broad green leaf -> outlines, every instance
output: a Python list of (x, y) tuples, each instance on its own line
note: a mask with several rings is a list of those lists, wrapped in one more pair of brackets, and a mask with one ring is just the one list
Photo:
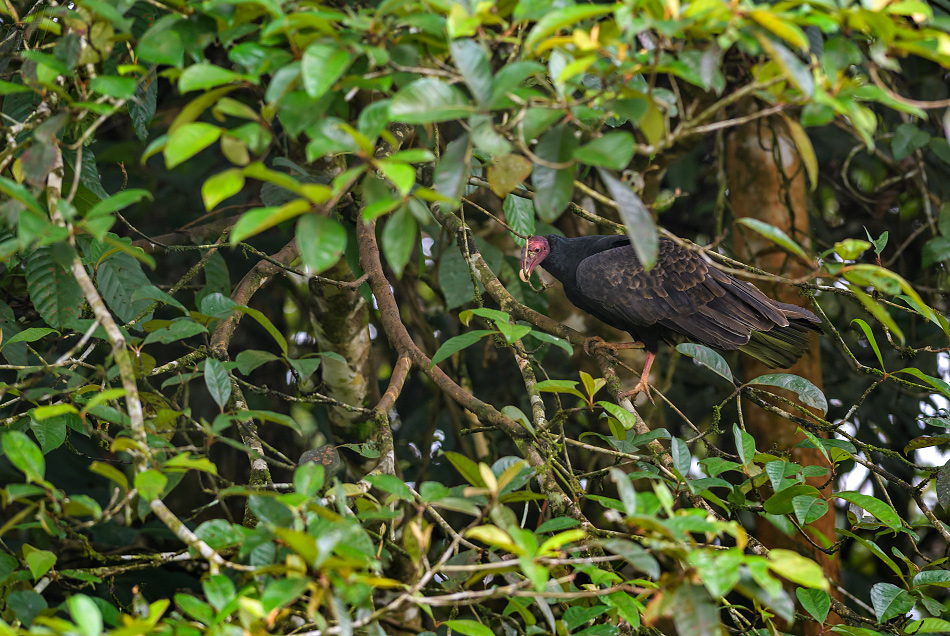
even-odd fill
[(135, 474), (134, 483), (135, 487), (138, 491), (140, 496), (147, 501), (158, 498), (164, 490), (168, 482), (168, 478), (162, 473), (154, 469), (150, 469)]
[(792, 374), (766, 374), (758, 377), (748, 382), (747, 386), (762, 385), (774, 386), (795, 392), (804, 404), (820, 410), (823, 414), (827, 412), (828, 404), (823, 392), (805, 378)]
[(27, 187), (4, 177), (0, 176), (0, 193), (12, 198), (23, 204), (32, 212), (43, 219), (47, 218), (47, 211), (31, 193)]
[(871, 602), (876, 616), (879, 622), (884, 622), (905, 614), (913, 609), (915, 604), (915, 599), (909, 592), (889, 583), (879, 582), (872, 586), (870, 594)]
[(604, 549), (620, 556), (632, 566), (639, 571), (646, 573), (653, 580), (659, 579), (661, 572), (659, 564), (654, 556), (635, 542), (617, 538), (613, 539), (600, 540), (598, 544)]
[(66, 418), (62, 416), (48, 417), (42, 420), (31, 420), (30, 424), (30, 428), (40, 445), (42, 451), (44, 455), (59, 447), (65, 442), (66, 436)]
[(233, 600), (236, 595), (236, 591), (234, 583), (228, 577), (223, 574), (214, 574), (205, 579), (202, 583), (203, 590), (208, 601), (213, 607), (219, 611), (226, 605)]
[(524, 43), (525, 51), (532, 52), (541, 43), (543, 39), (563, 28), (571, 28), (588, 19), (612, 12), (614, 9), (613, 5), (581, 5), (579, 6), (569, 6), (553, 10), (546, 13), (540, 18), (529, 33)]
[(755, 441), (751, 434), (740, 428), (737, 424), (733, 426), (733, 432), (740, 459), (745, 466), (750, 465), (755, 454)]
[(899, 530), (901, 527), (901, 518), (893, 508), (887, 503), (872, 496), (853, 491), (843, 491), (834, 494), (834, 496), (859, 506), (879, 520), (886, 526), (894, 530)]
[(56, 555), (51, 551), (35, 549), (32, 545), (27, 544), (23, 546), (23, 553), (29, 569), (34, 581), (37, 581), (47, 573), (57, 561)]
[(598, 171), (616, 205), (626, 229), (637, 257), (645, 270), (650, 270), (656, 262), (659, 249), (659, 240), (656, 228), (652, 217), (640, 198), (629, 185), (621, 181), (602, 168)]
[[(575, 169), (572, 164), (562, 168), (557, 168), (535, 162), (531, 178), (535, 191), (534, 206), (540, 218), (547, 223), (552, 223), (557, 220), (571, 201), (574, 189), (574, 177)], [(542, 136), (534, 150), (537, 157), (549, 164), (564, 164), (570, 162), (577, 143), (572, 130), (569, 126), (562, 124), (553, 128)]]
[(231, 385), (230, 378), (223, 364), (218, 360), (214, 358), (208, 358), (205, 363), (204, 368), (204, 375), (206, 387), (214, 400), (218, 405), (220, 409), (224, 409), (231, 395)]
[(540, 392), (563, 393), (574, 395), (579, 398), (586, 401), (586, 397), (581, 392), (576, 389), (577, 381), (561, 380), (545, 380), (536, 383), (535, 388)]
[(762, 47), (795, 87), (808, 98), (814, 97), (815, 85), (811, 70), (796, 54), (777, 41), (773, 40), (761, 33), (755, 33), (756, 37)]
[(801, 525), (806, 525), (812, 523), (825, 515), (828, 510), (828, 506), (827, 502), (816, 497), (808, 496), (797, 496), (792, 499), (792, 503), (796, 517)]
[(820, 498), (820, 492), (813, 486), (806, 484), (797, 484), (788, 487), (774, 494), (765, 501), (764, 508), (769, 514), (780, 515), (784, 515), (793, 513), (795, 509), (795, 499), (802, 497)]
[(793, 240), (782, 230), (772, 225), (760, 220), (749, 217), (739, 218), (737, 222), (753, 230), (801, 258), (807, 263), (811, 263), (812, 261), (802, 247)]
[(412, 124), (427, 124), (464, 118), (476, 110), (467, 98), (456, 88), (436, 78), (422, 78), (411, 83), (398, 92), (390, 104), (390, 115), (394, 121)]
[(629, 431), (636, 427), (636, 416), (619, 405), (610, 402), (600, 401), (596, 404), (603, 408), (612, 416), (619, 421), (624, 428)]
[(70, 616), (79, 629), (82, 636), (100, 636), (103, 630), (103, 619), (102, 614), (99, 608), (93, 600), (84, 594), (71, 594), (67, 600), (67, 605), (69, 609)]
[(771, 570), (783, 577), (802, 586), (826, 591), (830, 589), (829, 583), (825, 577), (822, 569), (817, 563), (798, 553), (790, 550), (778, 549), (773, 549), (769, 552), (768, 565)]
[(905, 633), (914, 635), (930, 633), (943, 634), (950, 633), (950, 621), (938, 618), (930, 617), (912, 621), (905, 626)]
[(43, 482), (45, 475), (45, 460), (41, 450), (23, 433), (19, 431), (8, 431), (3, 433), (1, 445), (4, 453), (9, 460), (15, 467), (26, 475), (28, 483), (33, 482)]
[(691, 456), (685, 442), (681, 439), (673, 437), (671, 445), (671, 453), (673, 465), (684, 479), (688, 478), (691, 461)]
[[(504, 198), (503, 209), (507, 221), (512, 230), (524, 236), (532, 236), (535, 232), (535, 213), (532, 200), (510, 194)], [(512, 240), (518, 245), (523, 247), (526, 243), (526, 239), (521, 236), (516, 235), (512, 235)]]
[[(506, 196), (517, 188), (530, 174), (533, 168), (532, 162), (520, 155), (512, 154), (506, 154), (495, 159), (488, 168), (487, 176), (491, 190), (499, 197), (506, 197), (506, 206), (508, 200)], [(523, 197), (517, 197), (522, 201), (522, 205), (531, 206), (531, 201)], [(509, 217), (509, 225), (511, 220)]]
[(172, 169), (194, 156), (218, 140), (223, 131), (220, 127), (202, 122), (193, 122), (184, 125), (171, 133), (164, 148), (164, 154), (167, 168)]
[(704, 346), (691, 343), (682, 343), (676, 346), (677, 351), (694, 359), (699, 363), (730, 382), (734, 381), (734, 377), (728, 365), (722, 356), (718, 353)]
[(135, 292), (151, 284), (138, 261), (128, 253), (117, 251), (108, 256), (102, 255), (96, 267), (96, 282), (103, 299), (112, 311), (124, 322), (128, 322), (136, 318), (151, 305), (152, 301), (146, 298), (133, 299)]
[(448, 451), (443, 454), (467, 482), (473, 486), (480, 487), (485, 487), (485, 485), (476, 463), (467, 457), (458, 453)]
[(483, 624), (473, 620), (461, 619), (455, 620), (448, 620), (441, 624), (465, 636), (495, 636), (490, 628)]
[(946, 397), (950, 398), (950, 384), (939, 378), (934, 377), (924, 373), (915, 367), (907, 367), (896, 372), (899, 373), (905, 373), (916, 377), (922, 380), (936, 389)]
[(467, 183), (470, 169), (469, 165), (471, 158), (471, 147), (468, 135), (462, 135), (447, 145), (445, 151), (440, 158), (435, 170), (433, 181), (434, 187), (437, 192), (453, 201), (449, 207), (453, 210), (458, 208), (462, 194)]
[(321, 273), (333, 266), (343, 255), (346, 245), (346, 230), (339, 222), (334, 219), (317, 214), (306, 214), (297, 222), (296, 236), (301, 258), (309, 273), (316, 275)]
[(52, 333), (59, 333), (57, 330), (49, 328), (34, 328), (28, 328), (14, 335), (0, 344), (0, 351), (7, 345), (22, 342), (32, 343)]
[(178, 82), (179, 92), (184, 93), (194, 90), (205, 90), (233, 82), (243, 81), (243, 76), (230, 70), (208, 63), (199, 63), (188, 66), (179, 77)]
[(576, 149), (572, 155), (575, 160), (589, 165), (621, 171), (627, 168), (633, 157), (635, 146), (635, 140), (631, 133), (624, 131), (608, 133), (591, 141), (587, 144)]
[(351, 54), (336, 44), (314, 43), (307, 47), (301, 59), (301, 72), (304, 88), (311, 99), (318, 99), (329, 91), (350, 65), (353, 58)]
[(433, 356), (431, 362), (430, 366), (434, 366), (457, 352), (470, 346), (482, 338), (496, 332), (492, 330), (474, 330), (449, 339), (442, 344)]
[(950, 587), (950, 571), (946, 570), (924, 570), (913, 577), (912, 583), (914, 587), (929, 585), (934, 585), (945, 588)]
[(203, 200), (206, 210), (210, 211), (219, 203), (224, 200), (239, 193), (245, 185), (245, 178), (241, 170), (234, 168), (219, 173), (208, 178), (202, 185), (201, 191)]
[(631, 482), (629, 475), (615, 467), (610, 469), (610, 475), (611, 479), (616, 485), (619, 497), (622, 502), (627, 515), (635, 515), (637, 512), (637, 494)]
[(795, 24), (784, 17), (779, 16), (767, 9), (755, 9), (749, 12), (749, 16), (757, 23), (775, 35), (804, 52), (809, 51), (809, 46), (808, 39), (803, 31)]
[(308, 497), (315, 497), (323, 486), (325, 478), (325, 467), (319, 462), (310, 461), (302, 464), (295, 470), (293, 481), (296, 492)]
[(97, 76), (91, 80), (90, 87), (94, 92), (120, 99), (130, 99), (134, 96), (136, 89), (136, 80), (133, 78), (110, 76)]
[(722, 551), (718, 551), (698, 549), (690, 551), (686, 560), (696, 569), (700, 579), (713, 598), (721, 598), (730, 592), (740, 580), (740, 566), (743, 562), (743, 555), (736, 547)]
[(312, 207), (306, 199), (296, 199), (280, 207), (264, 207), (251, 210), (242, 215), (233, 228), (230, 237), (231, 244), (235, 245), (246, 239), (256, 235), (278, 224), (308, 212)]
[(84, 303), (82, 292), (71, 273), (63, 268), (60, 262), (72, 255), (62, 250), (63, 246), (40, 247), (27, 259), (26, 270), (27, 289), (34, 306), (44, 320), (53, 327), (60, 328), (71, 325), (80, 317)]
[(453, 62), (461, 73), (466, 85), (479, 104), (485, 105), (492, 98), (493, 82), (489, 53), (477, 41), (470, 39), (456, 39), (451, 42), (449, 47)]
[(912, 123), (902, 123), (895, 130), (892, 145), (893, 156), (895, 161), (902, 161), (919, 149), (926, 147), (930, 140), (930, 136), (926, 131), (922, 130)]
[(401, 278), (404, 269), (417, 242), (417, 222), (407, 207), (403, 206), (390, 216), (383, 227), (382, 236), (382, 248), (388, 263), (395, 273), (397, 278)]
[(189, 318), (181, 318), (159, 329), (150, 332), (143, 344), (148, 345), (156, 342), (167, 344), (195, 336), (204, 333), (208, 333), (207, 328), (200, 324)]
[(819, 589), (800, 587), (796, 589), (796, 595), (803, 608), (816, 620), (820, 623), (824, 623), (830, 609), (830, 596), (827, 591)]

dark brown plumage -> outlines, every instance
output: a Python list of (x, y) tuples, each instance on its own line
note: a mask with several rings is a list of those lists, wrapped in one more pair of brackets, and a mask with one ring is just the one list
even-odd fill
[(531, 237), (527, 243), (521, 265), (522, 279), (526, 280), (539, 263), (562, 284), (567, 298), (576, 306), (611, 326), (628, 332), (636, 340), (643, 343), (648, 355), (643, 375), (634, 392), (646, 390), (648, 373), (660, 341), (672, 343), (681, 338), (722, 350), (741, 350), (773, 368), (792, 366), (808, 347), (807, 332), (818, 330), (819, 319), (807, 309), (771, 299), (751, 284), (739, 280), (713, 267), (701, 256), (667, 239), (660, 239), (658, 260), (654, 267), (646, 271), (638, 259), (627, 236), (597, 236), (570, 238), (549, 235)]

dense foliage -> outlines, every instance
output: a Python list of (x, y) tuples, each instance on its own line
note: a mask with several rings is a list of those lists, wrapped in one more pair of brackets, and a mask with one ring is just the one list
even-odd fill
[[(0, 634), (409, 633), (511, 634), (758, 633), (918, 634), (948, 631), (950, 474), (943, 451), (950, 440), (947, 309), (950, 200), (950, 8), (944, 0), (633, 1), (588, 3), (569, 0), (391, 0), (351, 3), (298, 0), (5, 0), (0, 6), (0, 259), (0, 506)], [(747, 375), (738, 357), (686, 343), (661, 351), (653, 383), (656, 404), (623, 398), (640, 358), (583, 348), (589, 333), (622, 340), (566, 306), (561, 292), (518, 280), (519, 250), (528, 235), (628, 233), (642, 261), (653, 262), (660, 233), (673, 237), (731, 272), (798, 296), (823, 319), (820, 378), (794, 372)], [(765, 408), (818, 459), (814, 466), (793, 461), (790, 448), (749, 434), (745, 421)], [(811, 227), (759, 219), (735, 203), (740, 194), (807, 211)], [(775, 193), (739, 188), (729, 175), (771, 169), (781, 177)], [(808, 549), (774, 548), (755, 537), (767, 523)], [(766, 150), (761, 166), (736, 164), (735, 140)], [(751, 261), (778, 254), (780, 269)], [(830, 520), (836, 535), (810, 530)]]

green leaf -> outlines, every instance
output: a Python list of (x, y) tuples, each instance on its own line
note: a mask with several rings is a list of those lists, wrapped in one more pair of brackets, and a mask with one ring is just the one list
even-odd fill
[(206, 387), (214, 400), (223, 411), (231, 395), (231, 385), (230, 378), (222, 362), (214, 358), (209, 358), (205, 361), (204, 370), (204, 375)]
[(201, 191), (202, 197), (206, 210), (210, 211), (219, 203), (224, 200), (239, 193), (245, 185), (245, 178), (241, 170), (234, 168), (219, 173), (208, 178), (202, 185)]
[(301, 72), (304, 88), (311, 99), (318, 99), (328, 92), (348, 68), (353, 57), (350, 53), (333, 44), (315, 43), (307, 47), (301, 59)]
[(488, 627), (474, 620), (468, 620), (461, 619), (457, 620), (446, 620), (442, 624), (455, 631), (466, 636), (494, 636), (492, 630)]
[(650, 578), (655, 580), (659, 578), (661, 574), (659, 563), (653, 555), (634, 542), (622, 539), (608, 539), (597, 542), (603, 549), (618, 555), (622, 557), (628, 563), (637, 570), (646, 573)]
[[(153, 303), (147, 298), (132, 299), (135, 292), (151, 284), (138, 261), (127, 252), (117, 251), (110, 255), (106, 252), (99, 256), (100, 260), (96, 267), (96, 282), (103, 299), (112, 311), (124, 322), (128, 322), (136, 318)], [(103, 243), (101, 249), (106, 248)]]
[(158, 64), (164, 64), (178, 67), (182, 66), (184, 55), (184, 46), (181, 36), (173, 27), (175, 23), (183, 19), (175, 13), (159, 20), (141, 36), (136, 47), (136, 51), (142, 60)]
[(575, 160), (589, 165), (621, 171), (627, 168), (633, 157), (635, 146), (635, 141), (633, 135), (626, 131), (608, 133), (575, 150), (572, 156)]
[(290, 605), (308, 591), (309, 580), (305, 576), (296, 578), (278, 578), (269, 580), (261, 596), (261, 602), (264, 613), (269, 614), (275, 610)]
[(616, 205), (638, 259), (646, 270), (650, 270), (657, 261), (659, 246), (659, 240), (656, 228), (652, 217), (640, 198), (629, 185), (621, 181), (602, 168), (598, 171)]
[(777, 41), (773, 40), (761, 33), (755, 33), (756, 37), (762, 47), (793, 85), (807, 97), (813, 97), (815, 90), (814, 79), (810, 68), (794, 53)]
[(167, 168), (172, 169), (194, 156), (218, 140), (223, 131), (220, 127), (202, 122), (193, 122), (183, 125), (170, 134), (164, 149), (164, 154)]
[(458, 453), (446, 451), (444, 455), (468, 483), (476, 487), (485, 487), (485, 484), (480, 474), (478, 466), (476, 463), (467, 457)]
[(136, 80), (133, 78), (110, 76), (97, 76), (91, 80), (90, 87), (93, 91), (119, 99), (130, 99), (134, 96), (136, 89)]
[(430, 366), (434, 366), (457, 352), (470, 346), (482, 338), (496, 332), (492, 330), (474, 330), (451, 338), (444, 342), (433, 356), (431, 362)]
[(41, 449), (44, 455), (57, 448), (65, 442), (66, 436), (66, 414), (62, 414), (54, 417), (48, 417), (41, 420), (31, 420), (29, 427), (40, 444)]
[(784, 17), (779, 16), (769, 10), (763, 9), (755, 9), (749, 12), (749, 16), (757, 23), (775, 35), (796, 47), (803, 52), (809, 51), (809, 44), (808, 39), (803, 31), (795, 24)]
[(457, 209), (460, 204), (460, 200), (467, 182), (470, 170), (469, 165), (471, 158), (471, 149), (469, 137), (463, 134), (448, 144), (435, 169), (433, 180), (434, 187), (437, 192), (453, 201), (449, 209)]
[(941, 379), (926, 374), (914, 367), (907, 367), (896, 372), (913, 375), (935, 388), (946, 397), (950, 399), (950, 384)]
[(776, 573), (789, 580), (803, 586), (827, 591), (830, 586), (821, 568), (817, 563), (798, 553), (790, 550), (778, 549), (771, 549), (768, 556), (768, 567)]
[(50, 570), (57, 561), (57, 557), (53, 552), (37, 549), (27, 543), (23, 548), (23, 552), (29, 569), (34, 581), (38, 581), (42, 577)]
[(67, 599), (67, 604), (71, 618), (78, 627), (82, 636), (100, 636), (103, 630), (103, 619), (102, 614), (99, 608), (93, 600), (84, 594), (72, 594)]
[(718, 353), (704, 346), (691, 343), (682, 343), (676, 346), (676, 350), (682, 354), (691, 357), (699, 363), (730, 382), (734, 381), (734, 377), (728, 365), (722, 356)]
[(321, 273), (328, 269), (341, 259), (345, 250), (347, 240), (345, 228), (336, 220), (317, 214), (306, 214), (300, 218), (297, 224), (296, 236), (301, 258), (309, 273), (316, 275)]
[(878, 345), (872, 331), (871, 327), (862, 319), (852, 319), (852, 324), (857, 323), (865, 335), (877, 358), (881, 369), (884, 370), (884, 365), (882, 356)]
[(764, 507), (767, 513), (775, 515), (784, 515), (793, 513), (795, 508), (795, 499), (801, 497), (820, 498), (820, 492), (813, 486), (806, 484), (796, 484), (785, 488), (769, 497), (765, 502)]
[(753, 230), (803, 259), (807, 264), (812, 262), (806, 252), (782, 230), (772, 225), (760, 220), (748, 217), (739, 218), (737, 222)]
[(235, 359), (238, 369), (243, 375), (247, 376), (256, 368), (268, 362), (279, 360), (277, 356), (265, 351), (253, 350), (245, 350), (238, 353)]
[[(26, 268), (27, 289), (34, 306), (44, 320), (53, 327), (62, 328), (73, 324), (80, 317), (84, 303), (82, 292), (72, 275), (59, 264), (71, 255), (64, 252), (63, 246), (55, 245), (36, 249), (27, 261)], [(61, 255), (66, 258), (56, 258)]]
[(929, 633), (945, 634), (950, 633), (950, 621), (938, 618), (929, 617), (909, 622), (904, 628), (905, 633), (915, 635)]
[(561, 380), (545, 380), (536, 383), (535, 388), (540, 392), (563, 393), (574, 395), (581, 399), (586, 401), (586, 397), (581, 392), (576, 389), (577, 381)]
[(950, 260), (950, 238), (942, 236), (930, 238), (924, 245), (921, 254), (921, 266), (925, 268), (939, 262)]
[(868, 311), (892, 333), (896, 336), (902, 344), (905, 340), (903, 333), (888, 312), (886, 308), (875, 299), (868, 295), (857, 286), (852, 284), (849, 289)]
[[(548, 224), (557, 220), (571, 201), (574, 189), (574, 176), (575, 170), (573, 165), (563, 168), (557, 168), (535, 163), (531, 178), (535, 190), (534, 207), (539, 217)], [(570, 162), (577, 143), (571, 127), (562, 124), (553, 128), (542, 136), (534, 150), (536, 156), (547, 163), (558, 164)]]
[(410, 83), (397, 93), (390, 105), (390, 115), (393, 121), (411, 124), (427, 124), (464, 118), (476, 111), (467, 98), (456, 88), (436, 78), (422, 78)]
[(29, 191), (27, 187), (4, 177), (0, 176), (0, 192), (18, 201), (23, 204), (31, 211), (43, 219), (47, 219), (47, 211)]
[(179, 92), (184, 93), (194, 90), (207, 90), (221, 85), (244, 80), (243, 76), (233, 71), (208, 63), (199, 63), (188, 66), (179, 77), (178, 84)]
[(895, 161), (901, 161), (911, 155), (917, 150), (926, 147), (930, 140), (930, 134), (911, 123), (902, 123), (896, 128), (892, 142), (892, 150)]
[(743, 562), (743, 555), (738, 549), (733, 548), (720, 552), (709, 550), (694, 550), (689, 552), (687, 560), (697, 571), (698, 577), (712, 596), (717, 599), (727, 595), (736, 585), (740, 579), (739, 567)]
[(168, 482), (167, 477), (162, 473), (154, 469), (149, 469), (136, 474), (134, 480), (134, 485), (143, 499), (149, 501), (158, 498), (164, 490)]
[(623, 505), (625, 513), (629, 516), (637, 514), (637, 494), (631, 482), (630, 476), (618, 468), (614, 467), (610, 469), (610, 477), (617, 487), (618, 494)]
[(302, 464), (295, 470), (293, 481), (296, 492), (307, 497), (313, 497), (317, 495), (324, 484), (325, 476), (325, 469), (322, 463), (311, 461)]
[(458, 39), (452, 41), (449, 48), (453, 61), (461, 74), (467, 86), (479, 104), (485, 104), (491, 100), (493, 89), (493, 81), (490, 63), (490, 56), (487, 50), (473, 39)]
[(7, 345), (19, 342), (25, 342), (29, 343), (37, 341), (51, 333), (55, 333), (59, 334), (58, 330), (47, 328), (34, 328), (36, 327), (26, 329), (14, 335), (0, 344), (0, 351)]
[(407, 207), (403, 206), (390, 216), (383, 227), (382, 236), (382, 248), (389, 264), (398, 278), (400, 278), (416, 244), (417, 230), (417, 222)]
[(28, 482), (43, 482), (45, 475), (45, 461), (42, 451), (23, 433), (19, 431), (6, 431), (0, 441), (4, 454), (14, 466), (26, 475)]
[(600, 401), (596, 403), (603, 408), (612, 416), (617, 419), (626, 430), (631, 430), (635, 428), (636, 424), (636, 416), (619, 405), (610, 402)]
[(219, 611), (236, 597), (236, 591), (234, 583), (224, 574), (216, 574), (210, 576), (203, 581), (202, 586), (208, 601), (215, 609)]
[(900, 517), (894, 509), (888, 504), (872, 496), (853, 491), (843, 491), (834, 494), (834, 496), (859, 506), (879, 520), (886, 526), (894, 530), (899, 530), (902, 526)]
[(381, 474), (380, 475), (368, 476), (365, 479), (375, 487), (396, 496), (399, 499), (407, 501), (415, 501), (411, 491), (404, 481), (393, 475)]
[(878, 621), (883, 622), (904, 615), (913, 609), (915, 604), (915, 599), (909, 592), (889, 583), (879, 582), (872, 586), (870, 594), (871, 603)]
[(826, 591), (819, 589), (800, 587), (796, 589), (796, 595), (803, 608), (816, 620), (820, 623), (824, 623), (830, 609), (830, 595)]
[(301, 198), (293, 200), (279, 207), (264, 207), (251, 210), (242, 215), (233, 228), (230, 237), (231, 244), (235, 245), (274, 226), (308, 212), (312, 205), (306, 200)]
[(765, 385), (778, 387), (795, 392), (804, 404), (820, 410), (823, 414), (827, 412), (828, 404), (823, 392), (805, 378), (792, 374), (766, 374), (758, 377), (748, 382), (747, 385)]
[(156, 342), (166, 344), (189, 338), (202, 333), (208, 333), (207, 328), (193, 320), (189, 318), (175, 319), (175, 321), (161, 328), (151, 332), (146, 338), (143, 344), (145, 345), (152, 344)]
[[(505, 197), (503, 204), (503, 210), (507, 221), (512, 230), (526, 236), (532, 236), (535, 232), (535, 215), (532, 200), (511, 194), (510, 194)], [(512, 240), (518, 245), (523, 247), (526, 243), (526, 239), (516, 235), (512, 235)]]
[(525, 50), (531, 52), (543, 39), (561, 29), (575, 26), (582, 21), (612, 12), (614, 9), (613, 5), (582, 5), (564, 7), (547, 12), (536, 23), (525, 40), (524, 45)]
[(805, 496), (797, 496), (792, 499), (792, 503), (796, 517), (801, 525), (806, 525), (812, 523), (825, 515), (828, 510), (828, 506), (827, 502), (817, 497)]
[(733, 427), (734, 436), (740, 459), (745, 466), (750, 465), (755, 454), (755, 441), (752, 435), (735, 424)]
[(912, 583), (914, 587), (933, 585), (946, 588), (950, 588), (950, 571), (946, 570), (926, 570), (916, 574), (913, 578)]
[(672, 438), (671, 453), (673, 465), (683, 478), (688, 478), (691, 462), (691, 456), (685, 442), (678, 438)]

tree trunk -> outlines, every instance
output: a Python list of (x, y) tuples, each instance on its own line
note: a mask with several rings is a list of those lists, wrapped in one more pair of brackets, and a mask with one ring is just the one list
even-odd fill
[[(739, 127), (728, 137), (726, 151), (729, 198), (735, 219), (750, 217), (766, 222), (783, 230), (806, 249), (809, 243), (810, 227), (807, 209), (807, 182), (804, 166), (792, 137), (781, 118), (773, 117), (751, 122)], [(750, 403), (743, 414), (746, 428), (755, 437), (758, 450), (767, 450), (774, 447), (779, 451), (790, 450), (792, 460), (804, 466), (815, 465), (831, 468), (818, 449), (793, 448), (804, 437), (793, 423)], [(759, 234), (737, 225), (734, 229), (735, 247), (740, 258), (770, 272), (794, 278), (809, 273), (806, 265)], [(818, 550), (800, 535), (789, 536), (760, 517), (756, 535), (767, 547), (792, 549), (808, 556), (820, 564), (829, 580), (839, 581), (840, 567), (837, 559)], [(820, 352), (817, 333), (812, 338), (810, 350), (787, 372), (808, 379), (820, 389), (822, 385)], [(825, 547), (835, 541), (835, 509), (832, 504), (825, 516), (807, 527), (814, 542)], [(795, 288), (785, 285), (765, 285), (758, 283), (762, 290), (780, 301), (802, 305), (803, 299)], [(747, 356), (743, 356), (743, 371), (747, 380), (776, 371)], [(804, 634), (820, 634), (821, 626), (813, 623), (804, 623)], [(827, 476), (808, 478), (807, 482), (819, 488), (828, 480)], [(831, 496), (831, 487), (829, 483), (821, 490), (824, 496)], [(836, 615), (830, 614), (827, 622), (836, 622)], [(790, 399), (797, 399), (792, 393), (783, 393)]]

